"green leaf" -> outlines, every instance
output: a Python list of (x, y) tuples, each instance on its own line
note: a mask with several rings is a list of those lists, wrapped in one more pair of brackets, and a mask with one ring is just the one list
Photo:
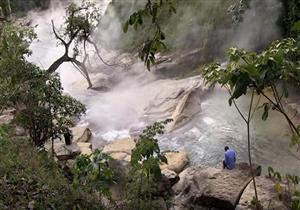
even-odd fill
[(250, 80), (248, 76), (248, 74), (244, 73), (239, 76), (234, 88), (234, 91), (231, 98), (234, 99), (235, 99), (239, 98), (242, 94), (246, 94), (248, 86), (250, 82)]

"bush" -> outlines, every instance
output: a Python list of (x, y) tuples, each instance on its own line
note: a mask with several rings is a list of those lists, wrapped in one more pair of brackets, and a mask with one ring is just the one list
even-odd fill
[[(0, 196), (0, 209), (27, 209), (29, 205), (37, 209), (103, 209), (101, 204), (96, 195), (90, 193), (83, 188), (76, 189), (71, 186), (66, 178), (63, 176), (61, 171), (45, 151), (37, 151), (32, 145), (28, 144), (27, 139), (17, 138), (8, 136), (10, 135), (6, 131), (4, 136), (2, 131), (1, 133), (0, 140)], [(7, 126), (1, 126), (0, 131), (7, 130)]]
[(160, 208), (154, 205), (153, 196), (157, 191), (158, 186), (162, 176), (160, 168), (160, 163), (167, 163), (166, 157), (161, 153), (156, 136), (164, 133), (164, 126), (172, 120), (168, 120), (161, 122), (156, 122), (152, 125), (148, 126), (139, 137), (135, 148), (132, 152), (131, 160), (131, 164), (132, 168), (129, 174), (129, 182), (127, 188), (127, 199), (129, 203), (128, 207), (129, 209), (146, 210), (150, 210)]

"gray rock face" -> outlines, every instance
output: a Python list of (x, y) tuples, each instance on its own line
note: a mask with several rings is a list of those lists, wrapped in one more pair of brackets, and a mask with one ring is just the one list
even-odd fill
[(184, 124), (190, 119), (194, 116), (201, 111), (201, 107), (200, 98), (207, 90), (207, 88), (203, 86), (203, 80), (198, 76), (177, 80), (157, 80), (151, 85), (154, 86), (161, 87), (158, 89), (152, 88), (153, 92), (150, 97), (151, 99), (149, 104), (145, 107), (143, 115), (147, 117), (152, 120), (157, 121), (168, 118), (172, 118), (174, 121), (166, 125), (166, 131), (169, 132), (179, 127)]
[[(289, 209), (280, 199), (279, 201), (279, 196), (277, 192), (275, 190), (275, 184), (271, 179), (264, 177), (257, 177), (256, 180), (256, 184), (257, 188), (258, 196), (260, 203), (263, 207), (263, 209), (282, 210), (287, 210)], [(253, 206), (251, 205), (251, 201), (255, 195), (253, 184), (252, 180), (245, 190), (237, 206), (236, 210), (249, 210), (253, 209)], [(286, 197), (285, 195), (289, 194), (287, 185), (280, 183), (280, 185), (282, 189), (282, 194), (283, 192), (282, 198)]]
[(65, 145), (65, 144), (61, 142), (58, 142), (54, 144), (54, 151), (55, 155), (59, 161), (63, 161), (71, 159), (73, 159), (81, 153), (80, 149), (77, 145), (73, 144), (69, 145)]
[[(218, 208), (223, 210), (234, 209), (238, 202), (243, 191), (250, 181), (251, 181), (250, 168), (247, 163), (241, 163), (233, 170), (224, 170), (215, 168), (193, 167), (188, 168), (179, 174), (180, 181), (172, 187), (175, 194), (172, 202), (173, 206), (173, 209), (194, 209), (201, 208), (198, 206), (205, 206), (211, 208)], [(255, 175), (260, 175), (261, 169), (257, 164), (255, 167)]]

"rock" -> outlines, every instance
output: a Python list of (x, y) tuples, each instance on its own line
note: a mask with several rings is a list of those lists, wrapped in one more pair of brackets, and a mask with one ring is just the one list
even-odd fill
[(33, 200), (28, 203), (28, 208), (29, 210), (33, 210), (35, 205), (35, 201)]
[[(279, 200), (279, 198), (278, 194), (275, 190), (275, 185), (274, 181), (268, 178), (264, 177), (258, 177), (255, 179), (256, 183), (259, 201), (263, 208), (263, 209), (282, 210), (286, 210), (290, 209), (286, 206), (285, 206), (283, 202)], [(253, 206), (251, 206), (251, 202), (253, 198), (255, 195), (254, 191), (253, 182), (251, 181), (243, 193), (236, 209), (239, 210), (249, 210), (253, 209)], [(285, 194), (288, 194), (288, 187), (284, 184), (282, 183), (280, 184), (283, 190), (283, 199)]]
[(81, 154), (86, 155), (90, 155), (92, 152), (92, 145), (91, 143), (79, 142), (77, 144), (81, 152)]
[(179, 181), (179, 177), (177, 173), (168, 169), (165, 169), (161, 171), (163, 176), (165, 176), (170, 182), (171, 186), (172, 186), (178, 182)]
[(161, 170), (167, 169), (173, 171), (177, 173), (180, 173), (188, 163), (188, 156), (186, 152), (184, 151), (170, 151), (172, 152), (168, 152), (164, 153), (168, 161), (168, 164), (163, 164), (160, 166)]
[[(207, 88), (203, 86), (203, 80), (198, 76), (177, 80), (167, 80), (169, 79), (162, 80), (158, 80), (152, 83), (150, 88), (152, 90), (148, 97), (150, 99), (148, 105), (144, 109), (143, 116), (154, 121), (158, 121), (163, 119), (172, 118), (173, 122), (169, 123), (166, 127), (166, 131), (169, 132), (183, 125), (194, 116), (201, 111), (200, 97), (206, 92), (207, 92)], [(159, 87), (161, 88), (154, 88)]]
[[(55, 142), (54, 145), (54, 151), (55, 155), (59, 161), (63, 161), (71, 159), (73, 159), (81, 153), (80, 149), (76, 144), (66, 145), (64, 143), (60, 142)], [(51, 151), (51, 145), (50, 147), (48, 151)]]
[(70, 168), (70, 169), (74, 167), (75, 163), (75, 160), (74, 159), (70, 159), (66, 161), (65, 165), (69, 168)]
[(25, 136), (26, 134), (26, 132), (24, 128), (17, 126), (16, 125), (15, 131), (15, 135), (18, 136)]
[(0, 125), (3, 124), (7, 124), (11, 123), (14, 117), (13, 115), (9, 114), (3, 114), (5, 115), (1, 115), (0, 118)]
[(120, 139), (122, 140), (117, 140), (103, 147), (103, 153), (105, 153), (109, 154), (115, 159), (121, 161), (130, 162), (131, 158), (131, 153), (132, 151), (135, 147), (136, 142), (132, 139)]
[[(250, 168), (246, 163), (238, 164), (235, 170), (224, 170), (215, 168), (199, 167), (189, 167), (179, 174), (180, 180), (172, 188), (175, 194), (172, 203), (178, 209), (196, 209), (200, 206), (205, 206), (211, 208), (215, 207), (224, 210), (233, 210), (237, 204), (243, 191), (250, 181), (251, 181)], [(259, 175), (261, 167), (255, 165), (255, 175)]]
[(85, 127), (74, 127), (70, 129), (72, 132), (73, 138), (73, 142), (89, 142), (91, 138), (92, 134), (91, 130), (89, 128)]

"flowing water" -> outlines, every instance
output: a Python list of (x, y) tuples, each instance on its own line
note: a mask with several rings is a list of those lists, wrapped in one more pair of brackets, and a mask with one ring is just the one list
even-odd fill
[[(119, 73), (110, 80), (111, 88), (107, 91), (101, 92), (85, 89), (85, 82), (72, 66), (65, 64), (60, 68), (60, 73), (65, 90), (86, 104), (88, 109), (87, 115), (82, 119), (81, 124), (86, 124), (91, 127), (94, 134), (94, 145), (100, 145), (104, 141), (110, 141), (124, 137), (128, 137), (130, 128), (137, 126), (141, 127), (145, 126), (144, 109), (156, 99), (154, 95), (162, 90), (168, 91), (167, 85), (177, 84), (174, 79), (158, 80), (154, 74), (146, 71), (142, 63), (132, 66), (129, 72), (123, 72), (118, 69), (110, 69)], [(185, 149), (188, 153), (192, 164), (201, 165), (219, 166), (223, 158), (223, 149), (226, 144), (237, 151), (239, 161), (247, 161), (247, 149), (246, 126), (242, 119), (234, 108), (228, 105), (228, 94), (223, 90), (218, 88), (200, 98), (202, 111), (196, 115), (184, 126), (160, 138), (160, 144), (163, 149)], [(266, 122), (261, 120), (261, 111), (258, 111), (253, 119), (251, 127), (252, 154), (255, 162), (266, 167), (271, 166), (280, 171), (300, 174), (300, 161), (292, 155), (288, 146), (288, 139), (285, 135), (288, 131), (287, 125), (282, 117), (276, 113), (272, 113)], [(44, 12), (32, 13), (33, 25), (38, 24), (36, 29), (40, 41), (32, 45), (33, 55), (32, 60), (42, 67), (46, 68), (63, 53), (62, 48), (56, 46), (56, 41), (51, 31), (51, 20), (53, 19), (60, 24), (64, 13), (63, 6), (59, 6)], [(246, 111), (249, 97), (242, 97), (243, 99), (239, 101), (242, 111)], [(109, 0), (99, 1), (104, 12)], [(102, 65), (98, 69), (107, 68)], [(60, 2), (54, 0), (54, 5)]]

